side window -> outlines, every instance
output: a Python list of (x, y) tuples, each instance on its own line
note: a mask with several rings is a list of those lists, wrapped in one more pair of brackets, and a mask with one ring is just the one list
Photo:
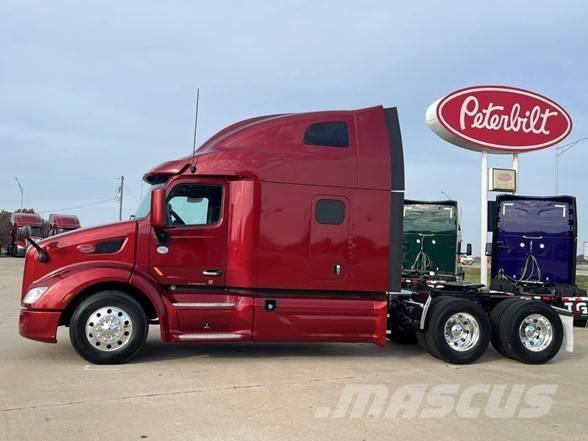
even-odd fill
[(339, 225), (343, 223), (345, 218), (345, 205), (341, 200), (322, 199), (316, 202), (315, 217), (316, 221), (320, 224)]
[(222, 197), (223, 189), (219, 186), (210, 185), (180, 184), (173, 189), (167, 203), (167, 224), (176, 226), (181, 225), (212, 225), (219, 222), (221, 215)]
[(335, 147), (348, 147), (349, 143), (349, 138), (347, 124), (342, 121), (335, 121), (331, 122), (323, 122), (310, 125), (307, 130), (304, 137), (304, 143), (308, 145), (313, 145)]

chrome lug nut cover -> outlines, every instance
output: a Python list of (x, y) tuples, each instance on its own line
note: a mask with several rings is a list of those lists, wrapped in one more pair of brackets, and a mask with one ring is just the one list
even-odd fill
[(464, 352), (469, 350), (476, 346), (480, 338), (480, 326), (475, 317), (468, 313), (461, 312), (451, 315), (446, 322), (444, 328), (444, 336), (447, 343), (453, 350), (460, 352)]
[(525, 348), (533, 352), (540, 352), (546, 349), (550, 345), (553, 340), (553, 328), (550, 321), (544, 316), (540, 314), (531, 314), (523, 319), (519, 328), (519, 337), (521, 342)]
[(133, 326), (132, 321), (128, 313), (119, 307), (107, 306), (94, 311), (87, 320), (85, 330), (87, 339), (93, 347), (101, 351), (109, 352), (117, 350), (125, 346), (131, 338)]

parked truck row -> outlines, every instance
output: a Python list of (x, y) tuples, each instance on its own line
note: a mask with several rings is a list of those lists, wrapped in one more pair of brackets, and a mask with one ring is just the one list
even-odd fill
[[(484, 290), (482, 285), (451, 280), (435, 286), (422, 284), (423, 289), (402, 290), (402, 269), (404, 194), (404, 161), (397, 109), (378, 106), (367, 109), (263, 116), (235, 123), (210, 138), (190, 157), (166, 162), (146, 173), (143, 180), (151, 187), (132, 220), (51, 237), (38, 242), (32, 238), (25, 259), (19, 327), (21, 336), (55, 344), (59, 325), (68, 327), (71, 343), (80, 356), (93, 363), (123, 363), (133, 358), (144, 344), (150, 323), (159, 326), (161, 343), (266, 342), (272, 341), (323, 342), (370, 342), (384, 347), (387, 339), (401, 336), (414, 337), (432, 355), (451, 363), (472, 363), (484, 353), (489, 343), (506, 356), (525, 363), (543, 363), (553, 358), (563, 345), (571, 350), (572, 314), (543, 299), (506, 291)], [(455, 240), (453, 229), (447, 242)], [(458, 251), (451, 248), (452, 260)]]
[(23, 257), (29, 245), (23, 232), (26, 227), (30, 228), (30, 236), (35, 242), (47, 237), (81, 228), (80, 222), (77, 216), (73, 215), (55, 214), (50, 214), (48, 219), (49, 229), (44, 235), (42, 230), (43, 224), (43, 219), (38, 213), (24, 213), (16, 212), (11, 214), (10, 221), (10, 228), (7, 243), (4, 245), (7, 255), (17, 257)]
[[(575, 198), (570, 196), (543, 197), (499, 195), (489, 208), (489, 230), (492, 234), (492, 242), (488, 244), (486, 255), (491, 257), (491, 273), (490, 290), (538, 298), (568, 310), (573, 313), (576, 326), (585, 327), (588, 316), (586, 290), (576, 286), (577, 211)], [(452, 201), (430, 202), (405, 201), (403, 270), (402, 277), (402, 288), (421, 290), (423, 286), (438, 288), (448, 282), (458, 282), (464, 279), (455, 270), (454, 256), (461, 253), (461, 245), (455, 233), (458, 228), (457, 219), (452, 219), (458, 203)], [(471, 245), (467, 244), (467, 254), (471, 254)]]

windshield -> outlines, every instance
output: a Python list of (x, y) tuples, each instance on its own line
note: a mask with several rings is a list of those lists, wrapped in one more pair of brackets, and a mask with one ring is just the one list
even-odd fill
[(404, 232), (432, 232), (457, 231), (457, 221), (454, 207), (442, 205), (428, 204), (412, 204), (404, 206)]
[(134, 214), (134, 219), (141, 219), (145, 218), (149, 214), (150, 208), (151, 194), (154, 189), (158, 188), (163, 187), (164, 184), (153, 185), (149, 186), (147, 191), (137, 209)]
[(34, 226), (32, 227), (31, 228), (31, 236), (34, 237), (41, 237), (41, 227), (38, 227)]

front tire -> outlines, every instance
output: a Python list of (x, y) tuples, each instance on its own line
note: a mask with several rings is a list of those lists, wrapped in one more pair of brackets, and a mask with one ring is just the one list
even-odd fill
[(72, 315), (69, 331), (71, 343), (78, 354), (88, 361), (95, 364), (117, 364), (127, 362), (137, 354), (145, 341), (148, 333), (148, 322), (144, 310), (136, 300), (123, 292), (110, 290), (97, 293), (82, 301)]

